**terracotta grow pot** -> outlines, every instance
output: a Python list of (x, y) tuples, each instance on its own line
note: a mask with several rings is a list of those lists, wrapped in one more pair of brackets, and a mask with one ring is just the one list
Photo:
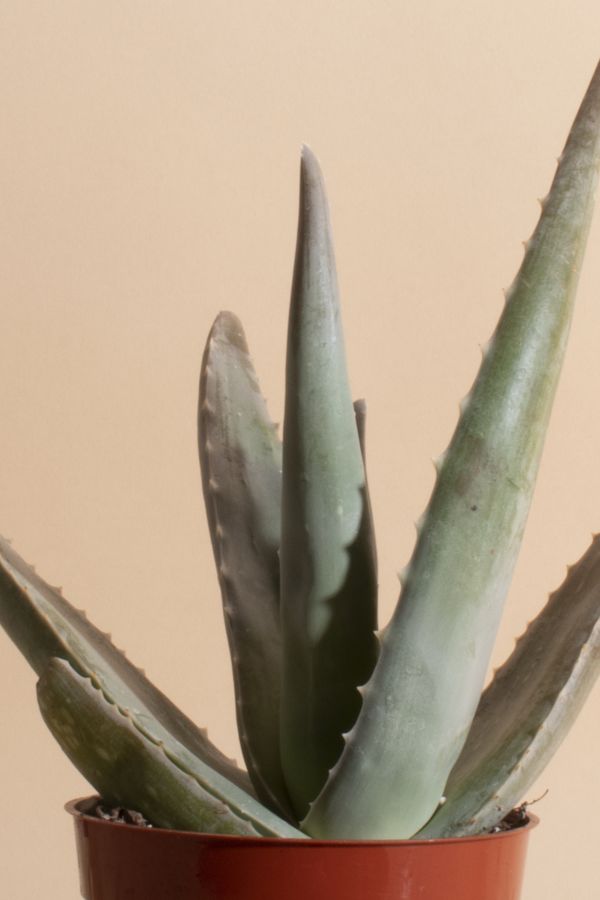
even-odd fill
[(532, 815), (528, 824), (510, 831), (487, 836), (427, 841), (325, 841), (234, 837), (146, 828), (108, 822), (86, 814), (95, 805), (97, 798), (69, 802), (66, 809), (74, 816), (80, 874), (81, 893), (85, 900), (519, 900), (529, 831), (539, 821)]

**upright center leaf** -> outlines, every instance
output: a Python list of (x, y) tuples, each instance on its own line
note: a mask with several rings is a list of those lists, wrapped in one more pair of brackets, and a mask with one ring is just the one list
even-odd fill
[(346, 368), (331, 229), (322, 176), (315, 156), (304, 147), (301, 162), (299, 225), (288, 334), (284, 433), (281, 567), (281, 602), (284, 656), (281, 748), (283, 768), (297, 814), (302, 815), (323, 784), (343, 747), (342, 734), (352, 727), (360, 707), (358, 687), (369, 678), (376, 656), (376, 572), (364, 467)]

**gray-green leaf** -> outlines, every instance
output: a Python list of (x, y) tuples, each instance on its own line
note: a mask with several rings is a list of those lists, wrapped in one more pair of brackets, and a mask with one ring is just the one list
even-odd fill
[(445, 787), (446, 800), (417, 837), (429, 838), (481, 833), (493, 826), (523, 798), (525, 792), (543, 770), (569, 730), (600, 672), (600, 537), (596, 536), (584, 556), (570, 569), (564, 582), (518, 640), (514, 650), (483, 694), (467, 740)]
[(279, 555), (281, 520), (281, 444), (260, 390), (240, 321), (230, 312), (221, 312), (209, 333), (202, 364), (198, 418), (198, 441), (205, 503), (222, 596), (225, 621), (233, 669), (238, 727), (244, 757), (257, 792), (266, 803), (290, 817), (291, 809), (281, 767), (279, 744), (279, 727), (281, 696), (281, 637), (279, 599)]
[(12, 548), (5, 539), (0, 538), (0, 622), (39, 676), (52, 656), (67, 659), (80, 674), (93, 678), (111, 702), (135, 712), (138, 726), (159, 740), (171, 735), (190, 753), (246, 791), (253, 792), (247, 775), (211, 743), (205, 731), (200, 729), (148, 680), (142, 671), (134, 666), (112, 643), (109, 638), (92, 624), (83, 613), (68, 603), (59, 590), (48, 585), (37, 574)]
[(301, 816), (326, 779), (343, 746), (342, 733), (352, 727), (361, 704), (357, 687), (369, 678), (376, 656), (376, 568), (369, 528), (364, 467), (347, 376), (333, 247), (324, 184), (317, 160), (308, 148), (302, 149), (299, 222), (288, 336), (284, 430), (281, 568), (281, 600), (284, 655), (282, 722), (282, 763), (296, 813)]
[(44, 720), (66, 754), (106, 802), (138, 810), (155, 825), (169, 828), (240, 835), (303, 836), (273, 816), (258, 822), (248, 812), (244, 792), (213, 772), (202, 779), (179, 766), (179, 755), (174, 744), (167, 746), (150, 738), (138, 729), (130, 711), (110, 703), (92, 681), (79, 675), (66, 660), (54, 658), (45, 668), (38, 684), (38, 700)]
[(477, 706), (497, 628), (523, 533), (569, 329), (575, 290), (592, 212), (600, 158), (600, 69), (599, 65), (573, 125), (554, 180), (495, 333), (487, 349), (474, 387), (462, 406), (461, 418), (442, 464), (404, 583), (400, 602), (385, 634), (374, 675), (364, 691), (362, 710), (337, 767), (302, 825), (317, 837), (406, 838), (420, 829), (438, 806), (447, 778), (464, 744)]

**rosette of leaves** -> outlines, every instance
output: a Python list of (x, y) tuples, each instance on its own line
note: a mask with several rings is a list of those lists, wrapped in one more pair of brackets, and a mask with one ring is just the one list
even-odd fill
[(302, 149), (299, 224), (288, 332), (285, 414), (282, 440), (269, 416), (237, 317), (222, 312), (211, 329), (202, 364), (198, 423), (202, 480), (231, 653), (239, 731), (247, 772), (237, 767), (77, 610), (33, 571), (5, 541), (0, 542), (0, 621), (39, 675), (38, 700), (44, 718), (64, 750), (107, 803), (139, 810), (155, 825), (223, 833), (328, 838), (420, 838), (478, 833), (492, 827), (517, 803), (559, 745), (594, 682), (599, 669), (600, 545), (597, 537), (517, 643), (513, 653), (482, 692), (493, 643), (523, 533), (569, 329), (577, 280), (591, 217), (600, 156), (600, 67), (578, 112), (535, 229), (447, 449), (437, 463), (437, 478), (402, 585), (399, 604), (385, 629), (377, 631), (377, 565), (364, 453), (365, 405), (352, 402), (346, 366), (330, 220), (321, 170), (311, 150)]

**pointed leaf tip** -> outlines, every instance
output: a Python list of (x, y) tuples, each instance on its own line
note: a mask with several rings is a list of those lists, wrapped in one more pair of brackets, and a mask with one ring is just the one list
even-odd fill
[(248, 354), (248, 347), (243, 327), (240, 319), (232, 312), (226, 310), (220, 311), (214, 321), (209, 334), (209, 341), (214, 340), (220, 342), (226, 342), (235, 346), (243, 352)]
[(301, 196), (304, 202), (308, 202), (312, 205), (316, 205), (317, 201), (326, 211), (328, 208), (324, 179), (320, 163), (317, 157), (314, 153), (307, 145), (303, 145), (301, 155), (300, 172), (301, 192)]
[(316, 167), (320, 171), (320, 166), (316, 155), (309, 145), (304, 142), (301, 146), (301, 164), (303, 165)]

